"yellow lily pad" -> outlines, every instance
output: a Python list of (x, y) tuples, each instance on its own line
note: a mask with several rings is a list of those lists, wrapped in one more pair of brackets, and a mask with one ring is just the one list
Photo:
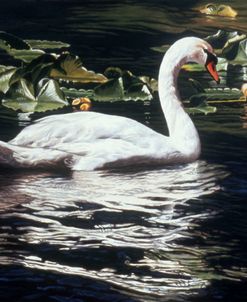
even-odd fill
[(202, 13), (208, 15), (210, 15), (235, 18), (237, 15), (238, 14), (236, 10), (234, 10), (231, 6), (227, 5), (222, 5), (224, 4), (218, 5), (213, 3), (209, 3), (199, 10)]
[(63, 53), (58, 59), (56, 63), (57, 65), (57, 69), (56, 67), (51, 70), (50, 76), (55, 79), (60, 79), (68, 81), (84, 83), (88, 83), (92, 82), (97, 83), (103, 83), (107, 81), (107, 79), (104, 75), (87, 70), (86, 68), (82, 66), (82, 63), (79, 57), (72, 55), (68, 53)]

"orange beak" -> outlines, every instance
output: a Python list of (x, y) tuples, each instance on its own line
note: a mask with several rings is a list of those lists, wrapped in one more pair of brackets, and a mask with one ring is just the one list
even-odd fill
[(217, 72), (215, 63), (212, 61), (210, 61), (210, 62), (206, 64), (206, 67), (208, 71), (215, 81), (219, 84), (220, 82), (219, 76)]

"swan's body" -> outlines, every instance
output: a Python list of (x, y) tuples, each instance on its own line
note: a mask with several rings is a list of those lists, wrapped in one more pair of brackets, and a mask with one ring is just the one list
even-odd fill
[(200, 141), (196, 128), (188, 115), (184, 110), (177, 93), (176, 83), (179, 70), (185, 62), (190, 61), (206, 64), (207, 58), (207, 53), (212, 53), (212, 47), (206, 42), (197, 38), (185, 38), (176, 42), (167, 52), (162, 62), (159, 75), (159, 94), (162, 108), (166, 119), (169, 132), (169, 137), (164, 136), (133, 120), (123, 117), (91, 112), (80, 112), (46, 117), (25, 128), (21, 133), (8, 143), (0, 142), (0, 164), (15, 167), (39, 167), (56, 166), (62, 163), (74, 170), (90, 170), (140, 164), (163, 164), (186, 163), (196, 160), (200, 153)]

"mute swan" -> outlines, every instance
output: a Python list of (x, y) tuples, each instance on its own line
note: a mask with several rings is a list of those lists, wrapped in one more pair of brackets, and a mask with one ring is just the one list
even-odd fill
[(6, 166), (31, 168), (32, 167), (54, 167), (62, 164), (73, 170), (90, 170), (131, 165), (165, 164), (188, 163), (196, 160), (200, 153), (200, 141), (196, 128), (180, 102), (177, 89), (177, 76), (182, 65), (189, 61), (205, 65), (214, 80), (219, 81), (219, 77), (216, 70), (217, 59), (211, 46), (204, 40), (193, 37), (187, 37), (179, 40), (172, 45), (166, 53), (161, 64), (158, 81), (160, 102), (165, 116), (169, 132), (168, 137), (162, 135), (141, 124), (134, 120), (128, 118), (92, 112), (80, 112), (58, 115), (52, 115), (41, 119), (24, 129), (13, 139), (7, 143), (0, 141), (0, 164)]

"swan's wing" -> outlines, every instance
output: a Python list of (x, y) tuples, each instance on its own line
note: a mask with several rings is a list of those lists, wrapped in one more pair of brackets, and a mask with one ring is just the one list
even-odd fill
[(39, 120), (35, 123), (23, 129), (21, 133), (14, 138), (10, 143), (14, 145), (35, 148), (43, 148), (62, 151), (75, 155), (83, 156), (89, 158), (90, 156), (95, 163), (96, 158), (106, 163), (119, 160), (123, 160), (133, 158), (144, 161), (148, 158), (155, 159), (163, 159), (177, 156), (177, 151), (171, 144), (170, 139), (156, 132), (142, 124), (128, 118), (91, 112), (80, 112), (68, 114), (48, 116)]
[(97, 113), (89, 112), (77, 112), (79, 113), (74, 113), (58, 115), (52, 115), (38, 120), (33, 124), (23, 129), (15, 138), (10, 141), (11, 144), (28, 147), (39, 147), (52, 148), (59, 144), (65, 143), (69, 143), (88, 142), (93, 140), (97, 134), (96, 128), (99, 128), (103, 116)]
[(91, 112), (80, 112), (68, 114), (48, 116), (39, 120), (22, 130), (22, 132), (9, 142), (10, 144), (29, 148), (31, 152), (33, 148), (49, 152), (64, 152), (73, 158), (73, 169), (84, 170), (92, 170), (98, 168), (109, 166), (110, 167), (113, 162), (113, 166), (136, 164), (171, 163), (174, 158), (179, 158), (179, 153), (172, 145), (170, 139), (156, 132), (142, 124), (128, 118)]
[(54, 115), (46, 117), (36, 121), (35, 123), (23, 129), (15, 138), (10, 141), (11, 144), (28, 147), (54, 148), (59, 145), (64, 144), (73, 144), (77, 145), (83, 143), (95, 143), (96, 140), (116, 139), (123, 140), (142, 145), (149, 141), (154, 139), (155, 136), (159, 136), (163, 137), (147, 127), (131, 119), (123, 117), (92, 112), (77, 112), (79, 113), (74, 113), (59, 115)]

